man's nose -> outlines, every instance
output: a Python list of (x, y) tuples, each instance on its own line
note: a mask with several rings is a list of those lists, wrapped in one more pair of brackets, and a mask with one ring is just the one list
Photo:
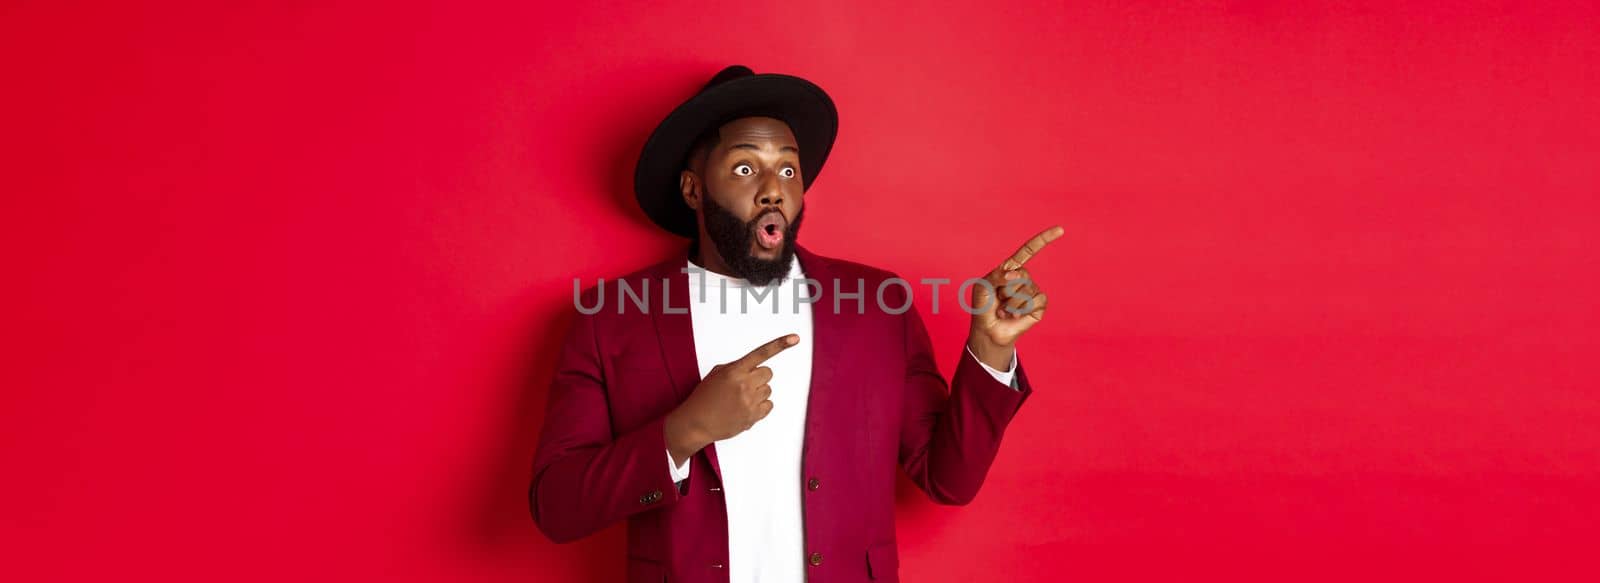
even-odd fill
[(756, 202), (757, 206), (780, 206), (783, 201), (783, 193), (777, 176), (770, 176), (763, 181), (760, 188), (757, 193)]

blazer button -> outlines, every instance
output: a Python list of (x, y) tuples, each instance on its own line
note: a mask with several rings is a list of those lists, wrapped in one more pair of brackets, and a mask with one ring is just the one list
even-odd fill
[(663, 496), (660, 490), (655, 490), (640, 497), (640, 503), (646, 505), (656, 502)]
[(812, 491), (817, 491), (820, 487), (820, 479), (813, 477), (808, 480), (807, 485), (808, 489)]
[(810, 554), (809, 559), (810, 564), (814, 566), (819, 566), (822, 562), (823, 558), (821, 552), (814, 552)]

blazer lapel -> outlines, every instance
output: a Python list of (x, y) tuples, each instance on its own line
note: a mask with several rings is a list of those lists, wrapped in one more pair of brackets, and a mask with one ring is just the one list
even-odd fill
[[(834, 312), (831, 296), (835, 277), (829, 261), (797, 245), (796, 253), (806, 277), (819, 283), (816, 303), (811, 304), (812, 321), (812, 358), (811, 385), (809, 390), (802, 453), (802, 464), (805, 465), (806, 453), (817, 436), (822, 435), (820, 427), (829, 415), (824, 414), (834, 405), (834, 374), (845, 344), (843, 336), (846, 323), (840, 314)], [(853, 285), (853, 281), (840, 285)]]
[[(683, 271), (687, 256), (666, 261), (658, 266), (651, 279), (659, 282), (664, 281), (662, 304), (658, 309), (651, 310), (658, 340), (676, 398), (674, 402), (680, 403), (687, 398), (702, 379), (699, 369), (693, 334), (692, 321), (689, 311), (689, 293), (688, 276)], [(703, 449), (712, 470), (720, 484), (721, 474), (713, 443)]]

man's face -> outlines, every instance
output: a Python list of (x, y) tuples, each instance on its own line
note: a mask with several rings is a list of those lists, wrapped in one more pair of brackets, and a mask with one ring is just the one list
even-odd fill
[(798, 145), (789, 126), (780, 120), (764, 117), (748, 117), (731, 121), (720, 128), (720, 138), (701, 163), (693, 164), (683, 182), (685, 202), (698, 211), (702, 241), (709, 240), (732, 273), (757, 285), (765, 285), (788, 274), (803, 213), (804, 184), (800, 171)]

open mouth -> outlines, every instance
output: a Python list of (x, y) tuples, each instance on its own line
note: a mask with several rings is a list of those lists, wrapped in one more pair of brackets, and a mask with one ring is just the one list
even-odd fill
[(787, 222), (782, 213), (775, 210), (766, 213), (759, 218), (756, 225), (756, 238), (758, 245), (767, 250), (776, 250), (782, 245), (784, 238), (784, 231), (787, 226)]

